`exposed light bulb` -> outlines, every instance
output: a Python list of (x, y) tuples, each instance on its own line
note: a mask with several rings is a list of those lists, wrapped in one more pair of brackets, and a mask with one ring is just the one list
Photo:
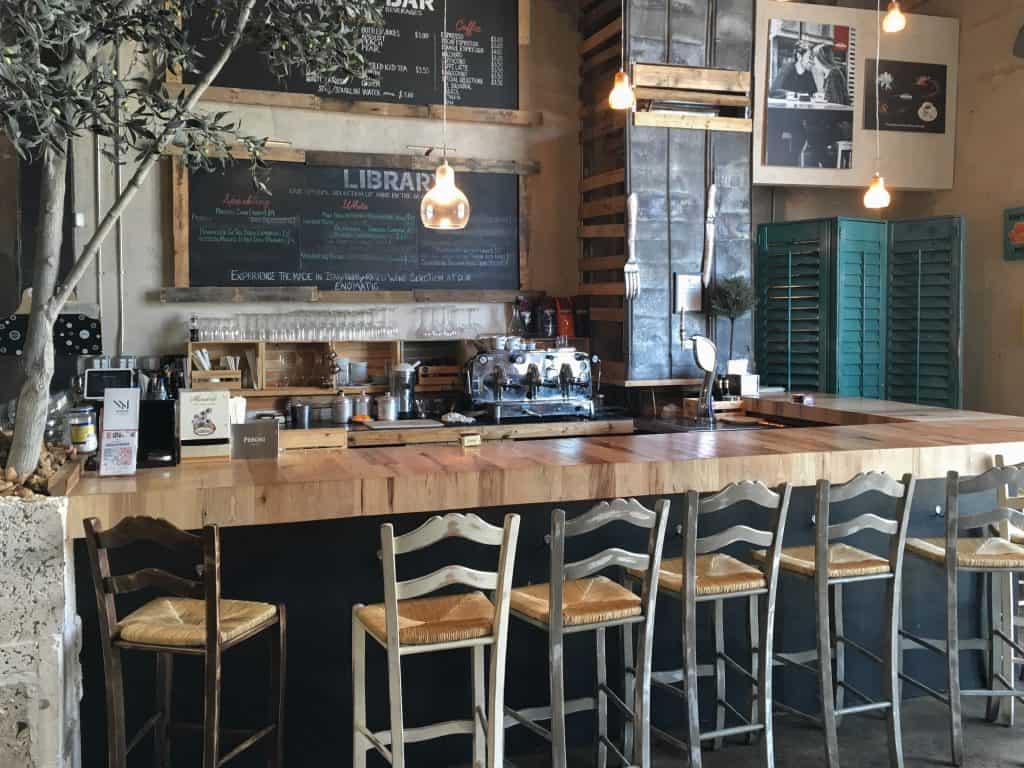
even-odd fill
[(885, 185), (884, 179), (880, 174), (876, 172), (869, 187), (864, 196), (864, 206), (869, 209), (884, 209), (890, 206), (891, 200), (891, 196)]
[(620, 69), (615, 75), (613, 87), (609, 95), (609, 104), (612, 109), (617, 110), (630, 110), (634, 108), (636, 101), (634, 92), (631, 86), (628, 74), (623, 70)]
[(906, 28), (907, 22), (906, 16), (902, 13), (898, 0), (891, 0), (888, 6), (888, 11), (882, 22), (882, 29), (887, 33), (896, 33), (902, 31)]
[(456, 185), (454, 171), (445, 160), (435, 171), (435, 185), (427, 192), (421, 202), (421, 220), (425, 228), (448, 230), (464, 229), (467, 225), (471, 214), (471, 207), (467, 197)]

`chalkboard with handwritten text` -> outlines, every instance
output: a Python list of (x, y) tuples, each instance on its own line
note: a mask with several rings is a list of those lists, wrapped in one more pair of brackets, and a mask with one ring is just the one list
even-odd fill
[(254, 191), (249, 168), (240, 162), (223, 172), (192, 174), (189, 179), (189, 271), (191, 286), (316, 286), (325, 291), (375, 291), (447, 289), (510, 290), (519, 289), (518, 180), (514, 174), (459, 172), (456, 180), (471, 202), (472, 211), (469, 227), (460, 231), (426, 230), (419, 218), (420, 199), (434, 181), (431, 172), (386, 168), (308, 166), (300, 163), (272, 163), (268, 195)]
[[(282, 80), (275, 78), (263, 63), (257, 49), (242, 47), (232, 57), (213, 85), (225, 87), (310, 94), (350, 99), (416, 105), (442, 104), (443, 92), (441, 72), (442, 48), (448, 65), (448, 105), (518, 110), (518, 0), (448, 0), (448, 21), (446, 33), (442, 36), (444, 1), (440, 0), (384, 0), (384, 26), (364, 28), (360, 45), (368, 63), (368, 75), (363, 81), (311, 80), (302, 72)], [(193, 34), (202, 40), (206, 60), (212, 60), (219, 49), (217, 40), (211, 39), (209, 19), (197, 14), (192, 20)], [(195, 75), (186, 75), (185, 82), (195, 82)]]

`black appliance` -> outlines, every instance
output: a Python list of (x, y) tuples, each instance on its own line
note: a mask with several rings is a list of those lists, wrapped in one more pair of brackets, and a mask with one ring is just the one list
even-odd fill
[(178, 429), (178, 402), (174, 400), (141, 400), (140, 405), (139, 436), (139, 445), (137, 463), (137, 468), (153, 468), (174, 466), (180, 463), (180, 453)]

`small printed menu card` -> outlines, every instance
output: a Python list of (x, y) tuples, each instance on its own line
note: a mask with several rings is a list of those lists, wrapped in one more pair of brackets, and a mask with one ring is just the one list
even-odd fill
[(140, 390), (136, 388), (107, 388), (104, 393), (104, 401), (100, 442), (99, 474), (103, 476), (130, 475), (136, 473), (138, 448)]
[(180, 435), (182, 461), (191, 460), (208, 460), (231, 459), (231, 453), (230, 391), (225, 390), (202, 391), (198, 390), (180, 390), (179, 395)]

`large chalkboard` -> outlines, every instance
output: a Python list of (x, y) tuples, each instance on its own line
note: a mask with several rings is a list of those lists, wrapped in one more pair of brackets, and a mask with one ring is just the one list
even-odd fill
[[(448, 32), (442, 38), (443, 0), (385, 0), (384, 26), (367, 28), (362, 32), (361, 47), (368, 61), (369, 76), (366, 80), (343, 83), (338, 81), (310, 82), (302, 72), (280, 81), (271, 75), (255, 49), (244, 47), (235, 53), (215, 82), (215, 86), (336, 96), (350, 99), (421, 105), (442, 104), (441, 45), (445, 45), (449, 78), (448, 105), (518, 110), (518, 0), (448, 0)], [(217, 48), (206, 19), (198, 15), (192, 21), (192, 36), (205, 41), (207, 61), (214, 59)], [(195, 76), (186, 75), (185, 82), (195, 82)]]
[(434, 182), (431, 172), (386, 168), (308, 166), (300, 163), (273, 163), (269, 179), (271, 196), (254, 191), (249, 168), (241, 162), (220, 173), (200, 173), (189, 176), (189, 281), (191, 286), (316, 286), (324, 290), (365, 291), (438, 289), (514, 290), (519, 289), (518, 176), (499, 173), (458, 173), (457, 182), (471, 201), (472, 215), (467, 229), (459, 231), (425, 230), (419, 219), (419, 204), (425, 190)]

